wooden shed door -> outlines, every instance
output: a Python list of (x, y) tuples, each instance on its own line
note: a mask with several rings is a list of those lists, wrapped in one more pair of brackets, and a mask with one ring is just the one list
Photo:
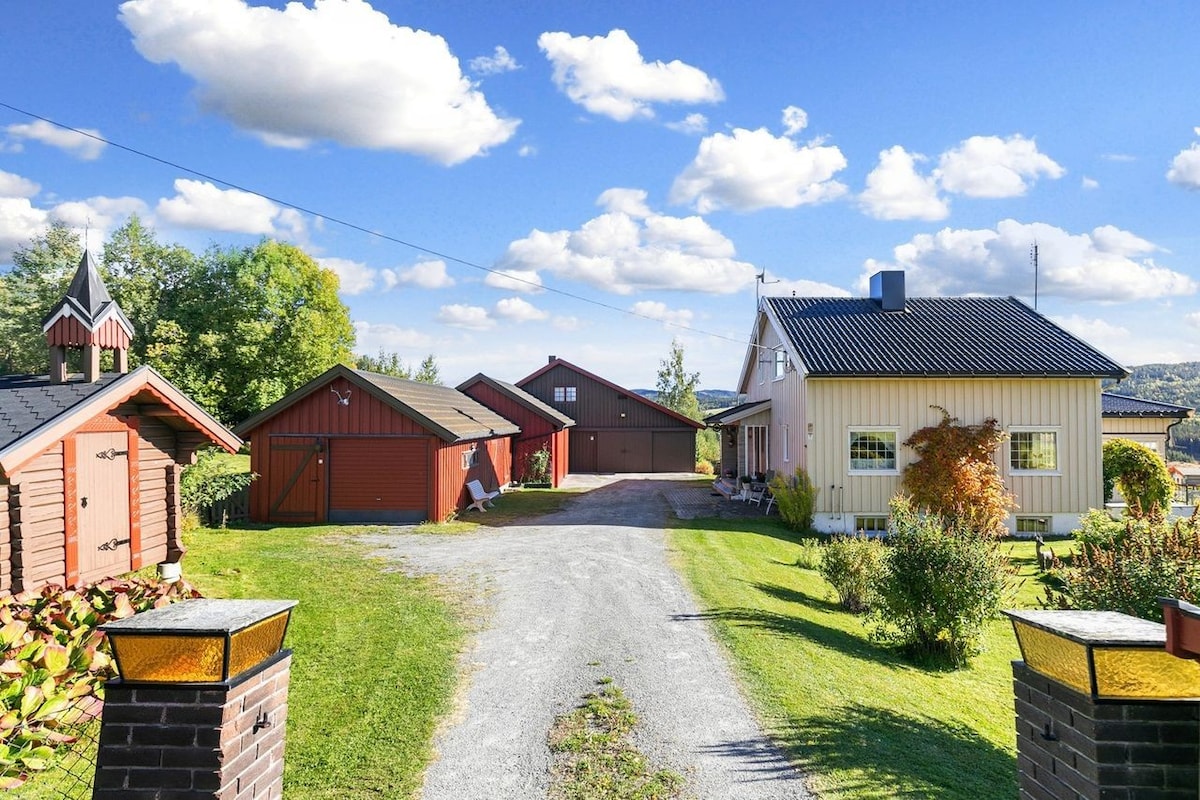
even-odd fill
[(79, 581), (86, 583), (126, 573), (132, 570), (129, 501), (129, 440), (126, 432), (106, 432), (102, 433), (81, 433), (76, 437), (78, 548)]
[(577, 473), (593, 473), (598, 472), (597, 455), (597, 438), (599, 434), (595, 431), (577, 430), (571, 430), (569, 436), (569, 471)]
[(329, 521), (334, 522), (419, 522), (428, 519), (429, 478), (427, 441), (423, 438), (337, 438), (330, 442), (330, 478)]
[(274, 437), (270, 439), (268, 495), (271, 500), (267, 520), (282, 522), (314, 522), (321, 521), (320, 511), (324, 480), (324, 442), (318, 437)]

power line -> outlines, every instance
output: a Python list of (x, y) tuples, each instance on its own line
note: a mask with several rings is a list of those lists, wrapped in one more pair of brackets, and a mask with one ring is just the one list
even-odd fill
[(582, 295), (522, 278), (405, 240), (389, 234), (276, 197), (144, 151), (12, 105), (0, 100), (0, 107), (132, 154), (220, 185), (262, 198), (271, 202), (358, 232), (415, 250), (435, 257), (574, 300), (626, 315), (658, 323), (684, 331), (745, 346), (760, 348), (755, 343), (678, 323), (660, 319)]

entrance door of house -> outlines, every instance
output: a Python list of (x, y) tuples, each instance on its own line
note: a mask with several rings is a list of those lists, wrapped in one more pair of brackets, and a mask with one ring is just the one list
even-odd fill
[(128, 433), (122, 432), (81, 433), (76, 437), (77, 495), (77, 534), (79, 581), (86, 583), (129, 572), (132, 568), (130, 530)]

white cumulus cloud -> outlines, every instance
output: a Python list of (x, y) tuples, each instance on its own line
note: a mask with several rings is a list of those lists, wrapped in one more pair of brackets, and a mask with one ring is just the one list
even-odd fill
[(735, 293), (754, 281), (755, 266), (736, 259), (734, 244), (700, 217), (676, 218), (655, 213), (647, 207), (645, 191), (629, 189), (611, 189), (602, 194), (598, 202), (606, 211), (574, 230), (546, 232), (535, 229), (528, 237), (511, 242), (497, 267), (507, 270), (544, 270), (612, 292), (626, 294), (645, 289), (674, 289), (719, 294)]
[(484, 278), (484, 285), (505, 291), (515, 291), (530, 294), (535, 294), (544, 292), (542, 278), (535, 267), (528, 269), (499, 269), (491, 272)]
[(573, 36), (565, 32), (545, 32), (539, 36), (538, 45), (553, 66), (553, 81), (573, 101), (593, 113), (624, 121), (637, 117), (649, 118), (654, 116), (652, 105), (656, 103), (714, 103), (725, 99), (720, 83), (698, 68), (676, 60), (666, 63), (661, 61), (645, 62), (638, 46), (623, 29), (615, 29), (605, 36)]
[(700, 135), (707, 131), (709, 122), (707, 117), (703, 114), (699, 113), (690, 113), (681, 120), (674, 122), (665, 123), (665, 127), (671, 130), (688, 135)]
[(446, 265), (444, 261), (438, 259), (421, 261), (410, 267), (395, 272), (395, 283), (414, 286), (425, 289), (438, 289), (447, 288), (455, 285), (454, 279), (448, 274)]
[(498, 117), (462, 70), (446, 41), (436, 34), (396, 25), (363, 0), (315, 0), (311, 8), (299, 2), (288, 3), (282, 10), (230, 0), (197, 3), (192, 0), (130, 0), (120, 6), (119, 20), (131, 31), (135, 48), (153, 63), (173, 63), (198, 83), (197, 96), (202, 109), (219, 115), (275, 146), (302, 147), (315, 140), (331, 140), (348, 146), (409, 152), (449, 166), (479, 155), (511, 138), (520, 121)]
[(825, 283), (803, 279), (782, 279), (764, 284), (760, 289), (760, 294), (764, 296), (797, 297), (849, 297), (852, 293), (844, 288)]
[[(1200, 190), (1200, 143), (1193, 143), (1190, 147), (1177, 154), (1172, 161), (1166, 176), (1170, 182), (1191, 190)], [(1196, 133), (1200, 136), (1200, 129), (1197, 129)]]
[(1081, 188), (1085, 190), (1093, 190), (1099, 188), (1100, 184), (1097, 180), (1087, 176), (1083, 176), (1081, 180)]
[(782, 120), (784, 127), (785, 135), (790, 136), (794, 136), (804, 130), (808, 124), (808, 116), (806, 111), (796, 106), (789, 105), (782, 111)]
[(49, 215), (45, 210), (34, 207), (27, 197), (0, 197), (0, 264), (10, 263), (13, 251), (19, 246), (28, 245), (33, 237), (42, 232), (49, 223)]
[(345, 295), (358, 295), (374, 288), (377, 277), (377, 271), (362, 263), (347, 259), (331, 257), (317, 259), (317, 263), (322, 267), (333, 271), (339, 278), (340, 292)]
[(495, 326), (495, 320), (490, 317), (487, 310), (482, 307), (463, 304), (451, 304), (440, 307), (436, 320), (446, 325), (471, 330), (487, 330)]
[(178, 178), (174, 181), (175, 197), (159, 199), (155, 212), (162, 221), (182, 227), (238, 233), (294, 237), (303, 233), (304, 223), (299, 212), (279, 205), (263, 197), (237, 189), (221, 189), (209, 182)]
[(13, 198), (30, 198), (39, 193), (41, 187), (36, 183), (19, 175), (0, 170), (0, 197)]
[(1021, 196), (1041, 176), (1056, 179), (1065, 174), (1065, 170), (1049, 157), (1039, 152), (1035, 141), (1017, 134), (1004, 138), (996, 136), (972, 136), (957, 147), (942, 154), (939, 160), (938, 177), (942, 187), (947, 191), (979, 198), (1001, 198)]
[(426, 349), (435, 342), (427, 332), (411, 328), (404, 328), (391, 323), (373, 323), (356, 319), (353, 323), (356, 334), (356, 348), (358, 352), (374, 355), (381, 349), (390, 352), (400, 352), (411, 349)]
[(106, 147), (106, 143), (98, 139), (100, 132), (95, 129), (68, 130), (42, 120), (37, 120), (33, 122), (9, 125), (4, 129), (8, 135), (19, 143), (24, 140), (31, 140), (60, 149), (82, 160), (96, 160)]
[(483, 75), (493, 75), (520, 69), (520, 66), (504, 46), (496, 46), (492, 55), (476, 57), (470, 60), (469, 67), (473, 72)]
[(906, 271), (906, 283), (912, 295), (961, 295), (968, 294), (1032, 296), (1034, 279), (1030, 256), (1031, 247), (1036, 241), (1039, 253), (1039, 294), (1081, 300), (1122, 302), (1196, 293), (1200, 285), (1190, 276), (1158, 265), (1146, 255), (1160, 248), (1133, 234), (1107, 225), (1086, 233), (1073, 234), (1046, 223), (1023, 223), (1006, 218), (993, 229), (944, 229), (932, 234), (921, 234), (894, 248), (892, 262), (866, 261), (860, 283), (879, 269), (900, 268)]
[(671, 203), (693, 204), (699, 213), (704, 214), (723, 208), (748, 211), (771, 207), (789, 208), (831, 200), (845, 194), (846, 186), (832, 179), (834, 175), (846, 167), (847, 161), (839, 148), (818, 143), (798, 144), (788, 137), (775, 137), (765, 129), (751, 130), (738, 128), (731, 134), (715, 133), (701, 140), (696, 157), (675, 180), (670, 193)]
[(866, 188), (859, 196), (860, 205), (872, 217), (885, 220), (906, 219), (939, 220), (949, 216), (949, 207), (946, 201), (939, 196), (936, 177), (918, 175), (915, 162), (925, 160), (923, 156), (909, 153), (902, 147), (897, 145), (880, 153), (878, 166), (866, 177)]
[(657, 301), (640, 301), (633, 304), (629, 311), (639, 316), (663, 322), (669, 325), (690, 326), (695, 314), (689, 309), (671, 309), (665, 303)]
[(518, 322), (540, 321), (549, 318), (549, 314), (520, 297), (512, 297), (499, 300), (495, 305), (495, 315), (500, 318)]
[(54, 220), (61, 221), (71, 228), (81, 243), (85, 243), (97, 251), (111, 229), (120, 224), (133, 213), (146, 216), (146, 204), (138, 198), (97, 196), (81, 200), (64, 201), (48, 209), (36, 207), (25, 196), (7, 197), (0, 195), (0, 264), (9, 262), (16, 247), (28, 245), (34, 237), (43, 233)]

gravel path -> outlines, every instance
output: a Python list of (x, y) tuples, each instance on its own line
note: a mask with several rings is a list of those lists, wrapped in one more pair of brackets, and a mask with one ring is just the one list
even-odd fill
[(631, 701), (640, 721), (634, 741), (656, 767), (673, 769), (686, 777), (685, 796), (706, 800), (809, 798), (802, 778), (761, 731), (741, 697), (731, 673), (688, 591), (667, 563), (663, 527), (668, 511), (660, 481), (623, 479), (580, 496), (560, 513), (536, 519), (537, 524), (490, 529), (464, 536), (393, 534), (371, 537), (383, 557), (399, 560), (410, 573), (436, 573), (483, 586), (489, 606), (488, 620), (467, 654), (469, 683), (457, 714), (444, 725), (435, 743), (437, 754), (426, 775), (422, 800), (520, 799), (545, 797), (550, 756), (545, 737), (556, 716), (572, 710), (602, 675), (611, 677)]

